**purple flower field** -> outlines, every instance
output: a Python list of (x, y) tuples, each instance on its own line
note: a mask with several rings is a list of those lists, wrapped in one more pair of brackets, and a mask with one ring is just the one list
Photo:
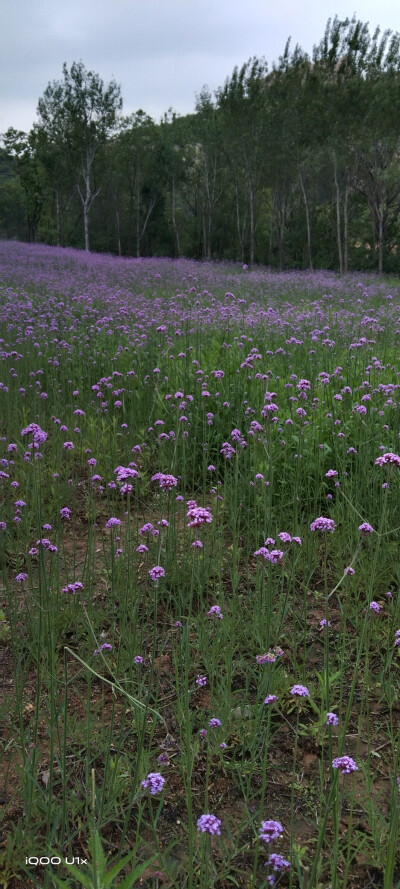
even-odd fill
[(0, 797), (8, 846), (0, 844), (0, 859), (10, 887), (72, 885), (68, 865), (28, 866), (29, 854), (87, 857), (90, 871), (94, 830), (107, 868), (118, 862), (130, 885), (223, 889), (279, 886), (297, 889), (395, 887), (400, 879), (399, 710), (400, 607), (398, 561), (400, 534), (400, 287), (396, 281), (325, 273), (283, 273), (231, 264), (159, 259), (123, 259), (37, 245), (0, 242), (1, 289), (0, 458), (1, 510), (0, 660), (2, 664)]

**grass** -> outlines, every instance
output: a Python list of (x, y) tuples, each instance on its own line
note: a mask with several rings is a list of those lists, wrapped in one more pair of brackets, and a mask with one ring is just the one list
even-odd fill
[[(400, 886), (399, 825), (399, 627), (399, 372), (400, 293), (397, 283), (317, 273), (281, 274), (226, 265), (163, 260), (123, 260), (37, 246), (2, 243), (1, 346), (1, 531), (0, 656), (2, 665), (0, 798), (2, 815), (0, 887), (161, 887), (265, 889), (271, 885), (304, 889), (393, 889)], [(198, 830), (198, 819), (212, 813), (214, 833)], [(331, 762), (349, 756), (353, 771), (344, 775)], [(319, 516), (331, 520), (331, 532), (309, 527)], [(274, 838), (267, 842), (264, 822), (277, 821)]]

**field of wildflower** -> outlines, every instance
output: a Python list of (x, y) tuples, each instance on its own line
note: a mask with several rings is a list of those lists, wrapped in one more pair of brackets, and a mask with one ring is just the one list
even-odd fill
[(0, 337), (1, 510), (0, 665), (1, 672), (0, 885), (6, 889), (40, 887), (237, 889), (356, 889), (400, 887), (399, 823), (400, 483), (400, 289), (398, 281), (323, 273), (280, 273), (234, 265), (163, 259), (132, 260), (2, 241)]

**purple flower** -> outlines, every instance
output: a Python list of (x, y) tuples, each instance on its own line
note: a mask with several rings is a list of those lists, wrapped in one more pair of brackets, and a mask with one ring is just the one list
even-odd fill
[(217, 817), (212, 814), (203, 814), (197, 821), (197, 830), (203, 833), (207, 833), (210, 835), (221, 835), (221, 821)]
[(310, 697), (310, 695), (309, 691), (307, 687), (300, 684), (296, 685), (295, 685), (291, 688), (290, 692), (293, 696), (300, 697)]
[(162, 790), (165, 780), (160, 773), (149, 773), (146, 779), (141, 782), (141, 786), (146, 790), (148, 789), (151, 795), (154, 795)]
[(276, 695), (270, 694), (265, 698), (264, 703), (264, 704), (269, 705), (277, 701), (278, 699), (278, 697)]
[(331, 519), (324, 517), (319, 517), (313, 521), (310, 526), (310, 531), (319, 531), (323, 533), (329, 532), (332, 533), (334, 532), (336, 527), (335, 522)]
[(282, 834), (284, 829), (280, 822), (272, 820), (268, 820), (266, 821), (262, 821), (261, 824), (259, 836), (259, 839), (264, 841), (264, 842), (268, 843), (275, 839), (279, 838)]
[(374, 530), (370, 524), (366, 522), (364, 522), (358, 527), (358, 531), (359, 529), (361, 535), (366, 535), (370, 534), (374, 532)]
[(66, 586), (67, 587), (62, 588), (62, 592), (67, 593), (71, 593), (75, 594), (79, 591), (83, 589), (83, 583), (78, 581), (77, 582), (71, 583)]
[(69, 519), (71, 515), (71, 509), (67, 508), (69, 507), (65, 507), (60, 510), (60, 514), (61, 518), (65, 519)]
[(273, 651), (268, 651), (268, 652), (261, 655), (256, 655), (256, 660), (259, 665), (263, 665), (267, 663), (274, 663), (277, 659), (277, 653)]
[(121, 526), (122, 523), (120, 519), (113, 517), (111, 517), (107, 522), (106, 524), (106, 528), (110, 528), (118, 526)]
[(100, 648), (94, 651), (94, 655), (96, 656), (100, 654), (100, 652), (105, 650), (109, 650), (111, 651), (113, 646), (111, 644), (107, 643), (103, 643), (100, 647)]
[(283, 856), (277, 853), (270, 854), (267, 863), (266, 861), (266, 866), (271, 866), (274, 871), (278, 871), (290, 868), (290, 862), (286, 860)]
[(173, 475), (165, 474), (158, 472), (152, 477), (151, 481), (158, 481), (161, 489), (165, 491), (169, 491), (177, 485), (177, 480)]
[(223, 617), (220, 607), (217, 605), (213, 605), (208, 612), (208, 616), (211, 618), (216, 618), (222, 621)]
[(205, 687), (207, 684), (207, 677), (203, 675), (199, 675), (196, 679), (196, 685), (200, 687)]
[(335, 758), (332, 762), (332, 768), (339, 769), (342, 774), (350, 774), (358, 769), (358, 767), (354, 760), (350, 757), (345, 755), (340, 757)]
[(329, 725), (337, 726), (339, 722), (338, 716), (333, 712), (328, 712), (327, 715), (326, 724)]
[(209, 524), (212, 522), (212, 516), (211, 512), (208, 508), (202, 507), (198, 507), (194, 501), (189, 501), (188, 504), (189, 510), (188, 508), (187, 517), (192, 521), (189, 521), (187, 527), (194, 527), (196, 528), (200, 526), (204, 523)]
[(136, 655), (133, 660), (134, 663), (137, 664), (142, 664), (144, 659), (143, 658), (142, 656), (138, 655)]
[(15, 579), (18, 583), (21, 583), (28, 579), (28, 575), (25, 573), (22, 572), (18, 574)]
[(380, 611), (380, 605), (375, 601), (371, 601), (370, 605), (369, 606), (370, 610), (374, 611), (375, 613), (379, 613)]
[(149, 575), (152, 580), (155, 581), (165, 576), (165, 569), (160, 566), (154, 566), (153, 568), (148, 571)]
[(388, 464), (395, 465), (400, 468), (400, 457), (392, 452), (388, 452), (379, 457), (375, 461), (375, 465), (382, 466)]
[(222, 727), (222, 722), (217, 718), (211, 718), (209, 721), (209, 727), (212, 728), (217, 728)]

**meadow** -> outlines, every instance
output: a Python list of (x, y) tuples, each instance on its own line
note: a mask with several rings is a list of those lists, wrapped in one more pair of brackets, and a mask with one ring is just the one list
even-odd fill
[(400, 485), (400, 289), (398, 280), (328, 273), (279, 273), (239, 265), (164, 259), (124, 259), (36, 245), (0, 242), (1, 292), (0, 335), (1, 365), (0, 662), (1, 668), (0, 887), (44, 887), (237, 889), (356, 889), (400, 887), (399, 821)]

